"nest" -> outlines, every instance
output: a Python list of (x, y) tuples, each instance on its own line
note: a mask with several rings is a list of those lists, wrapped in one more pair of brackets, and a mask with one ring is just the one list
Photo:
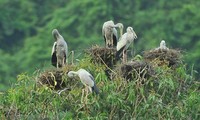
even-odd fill
[(42, 73), (41, 74), (38, 78), (38, 81), (37, 81), (39, 85), (47, 85), (49, 87), (58, 90), (56, 89), (61, 89), (65, 87), (66, 87), (66, 85), (63, 79), (64, 74), (63, 71), (58, 70), (55, 70), (51, 71), (46, 71)]
[(154, 75), (155, 73), (153, 69), (147, 62), (143, 61), (139, 61), (135, 60), (137, 61), (132, 61), (128, 63), (120, 65), (120, 66), (116, 68), (117, 74), (118, 75), (122, 76), (124, 79), (132, 81), (130, 80), (143, 80), (149, 78), (149, 77)]
[(116, 54), (116, 49), (114, 48), (106, 48), (97, 46), (93, 46), (92, 48), (87, 51), (87, 52), (92, 58), (92, 62), (95, 63), (105, 64), (109, 67), (112, 68), (114, 64), (115, 66), (116, 62), (115, 58)]
[(178, 50), (170, 49), (166, 50), (156, 49), (155, 50), (145, 51), (144, 52), (143, 56), (145, 60), (146, 61), (147, 61), (153, 64), (153, 66), (159, 66), (168, 65), (166, 66), (171, 67), (175, 68), (180, 64), (182, 63), (181, 58), (181, 52)]
[(68, 85), (67, 80), (68, 82), (69, 77), (68, 79), (67, 73), (71, 70), (72, 70), (73, 67), (71, 66), (67, 66), (65, 67), (61, 68), (63, 69), (58, 69), (48, 70), (41, 73), (40, 74), (37, 79), (37, 84), (40, 86), (46, 85), (48, 87), (52, 89), (59, 90), (67, 87)]

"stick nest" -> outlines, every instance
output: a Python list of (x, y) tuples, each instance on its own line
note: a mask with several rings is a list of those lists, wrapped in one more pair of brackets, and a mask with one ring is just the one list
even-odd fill
[(108, 48), (96, 46), (93, 46), (92, 48), (87, 51), (87, 52), (92, 58), (92, 62), (95, 63), (105, 64), (109, 67), (113, 67), (114, 64), (116, 64), (115, 57), (116, 53), (116, 49), (114, 48)]
[(72, 71), (73, 66), (66, 66), (61, 69), (58, 69), (48, 70), (41, 73), (40, 74), (37, 79), (37, 84), (40, 86), (46, 85), (48, 87), (53, 89), (58, 90), (68, 87), (68, 86), (70, 82), (70, 78), (68, 78), (67, 74), (71, 69)]
[[(143, 80), (148, 78), (149, 77), (154, 75), (155, 73), (153, 69), (148, 63), (148, 62), (143, 61), (139, 61), (135, 60), (137, 61), (132, 61), (128, 63), (122, 64), (116, 68), (117, 74), (118, 75), (119, 75), (125, 79), (128, 80), (139, 80), (137, 79)], [(117, 75), (116, 77), (118, 77)]]
[(146, 61), (147, 61), (153, 64), (153, 66), (160, 66), (167, 65), (169, 67), (175, 68), (182, 63), (181, 58), (182, 56), (180, 51), (178, 50), (172, 49), (164, 50), (158, 49), (154, 49), (156, 50), (144, 51), (144, 52), (143, 56), (145, 60)]

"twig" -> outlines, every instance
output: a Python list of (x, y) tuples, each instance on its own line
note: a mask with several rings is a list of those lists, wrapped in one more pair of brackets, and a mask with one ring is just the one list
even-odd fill
[(70, 88), (63, 88), (65, 89), (58, 91), (60, 92), (55, 92), (60, 95), (61, 93), (67, 90), (70, 90)]
[(112, 69), (108, 67), (101, 57), (97, 54), (100, 59), (106, 67), (107, 68), (112, 72), (115, 74), (118, 74), (112, 70)]
[(111, 120), (114, 114), (116, 107), (115, 105), (111, 111), (110, 115), (109, 116), (109, 120)]

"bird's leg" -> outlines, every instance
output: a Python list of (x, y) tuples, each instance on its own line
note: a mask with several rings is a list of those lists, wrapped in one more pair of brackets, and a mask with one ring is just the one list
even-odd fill
[(90, 87), (88, 87), (90, 92), (92, 93), (92, 88)]
[(74, 56), (74, 51), (72, 51), (72, 59), (71, 63), (73, 66), (74, 62), (73, 64)]
[(105, 35), (105, 38), (106, 48), (110, 47), (107, 45), (109, 44), (107, 35)]
[(65, 64), (65, 58), (63, 58), (62, 61), (62, 68)]
[(87, 105), (87, 103), (88, 91), (88, 87), (86, 87), (86, 92), (85, 101)]
[(106, 48), (108, 48), (108, 42), (106, 40)]
[(122, 55), (122, 63), (125, 63), (125, 50), (123, 50)]
[(113, 47), (113, 43), (114, 39), (113, 41), (113, 35), (111, 35), (111, 48)]
[(68, 58), (66, 58), (66, 60), (65, 64), (68, 65)]
[(82, 90), (81, 103), (85, 102), (83, 100), (84, 93), (84, 89), (82, 89)]
[(127, 63), (127, 50), (123, 51), (126, 53), (124, 53), (125, 59), (125, 63)]
[(58, 60), (58, 56), (57, 59), (56, 67), (59, 68)]
[(62, 61), (62, 67), (68, 64), (67, 63), (68, 61), (67, 60), (67, 56), (64, 52), (63, 54)]
[(123, 51), (122, 55), (123, 53), (122, 62), (125, 63), (127, 62), (127, 50), (123, 50)]

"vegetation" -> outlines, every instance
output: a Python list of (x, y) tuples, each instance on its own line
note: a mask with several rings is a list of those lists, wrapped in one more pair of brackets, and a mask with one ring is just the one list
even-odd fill
[(95, 77), (97, 85), (100, 90), (100, 95), (93, 94), (89, 94), (86, 103), (85, 101), (81, 102), (82, 93), (81, 91), (84, 87), (78, 79), (69, 79), (66, 74), (62, 74), (62, 79), (66, 84), (65, 88), (69, 88), (65, 91), (61, 92), (56, 88), (54, 91), (54, 87), (58, 83), (54, 81), (55, 85), (51, 84), (51, 87), (46, 84), (38, 84), (39, 76), (46, 74), (46, 70), (37, 72), (30, 76), (23, 74), (18, 75), (16, 84), (11, 87), (8, 91), (1, 94), (0, 97), (0, 110), (1, 118), (6, 119), (54, 119), (79, 119), (77, 118), (86, 119), (129, 119), (133, 118), (138, 119), (196, 119), (200, 118), (200, 101), (199, 82), (194, 80), (193, 71), (190, 72), (192, 73), (188, 75), (184, 64), (176, 68), (171, 68), (164, 65), (154, 67), (156, 74), (148, 78), (148, 79), (139, 75), (134, 77), (132, 80), (126, 80), (119, 76), (112, 80), (109, 80), (105, 74), (105, 65), (93, 64), (90, 57), (86, 57), (77, 64), (72, 66), (67, 66), (62, 69), (64, 71), (68, 71), (68, 69), (78, 70), (80, 68), (84, 68), (90, 71)]
[[(200, 105), (199, 76), (198, 72), (200, 68), (199, 60), (200, 38), (199, 30), (200, 26), (200, 16), (199, 12), (200, 1), (192, 0), (172, 1), (161, 0), (157, 1), (141, 0), (128, 1), (126, 0), (103, 0), (99, 1), (89, 0), (83, 0), (79, 1), (73, 0), (61, 0), (57, 1), (53, 0), (44, 1), (40, 0), (28, 0), (24, 1), (14, 0), (0, 0), (0, 28), (2, 32), (0, 34), (0, 92), (0, 115), (1, 119), (74, 119), (128, 119), (132, 118), (141, 119), (200, 119)], [(153, 66), (155, 74), (147, 78), (137, 74), (129, 80), (125, 80), (122, 76), (118, 76), (111, 80), (107, 77), (106, 66), (91, 62), (92, 57), (84, 56), (83, 51), (96, 44), (100, 46), (104, 44), (103, 38), (101, 35), (101, 28), (104, 22), (111, 19), (116, 23), (120, 22), (124, 24), (124, 32), (128, 26), (132, 26), (138, 37), (134, 42), (134, 47), (130, 47), (130, 58), (134, 59), (135, 54), (142, 55), (143, 51), (158, 47), (161, 40), (165, 40), (169, 48), (178, 48), (182, 52), (184, 57), (178, 66), (172, 67), (165, 65)], [(90, 71), (95, 77), (96, 83), (100, 90), (100, 95), (90, 94), (88, 97), (88, 102), (81, 103), (81, 90), (83, 87), (79, 80), (67, 78), (66, 72), (62, 72), (62, 79), (65, 84), (62, 89), (70, 87), (70, 89), (58, 94), (60, 89), (54, 89), (56, 82), (51, 85), (38, 84), (38, 79), (49, 71), (61, 74), (53, 68), (50, 63), (50, 59), (51, 49), (54, 41), (51, 32), (54, 28), (58, 29), (68, 43), (69, 51), (75, 51), (75, 65), (70, 68), (64, 68), (60, 71), (65, 71), (70, 69), (76, 70), (80, 68), (84, 68)], [(161, 62), (153, 60), (153, 63)]]

